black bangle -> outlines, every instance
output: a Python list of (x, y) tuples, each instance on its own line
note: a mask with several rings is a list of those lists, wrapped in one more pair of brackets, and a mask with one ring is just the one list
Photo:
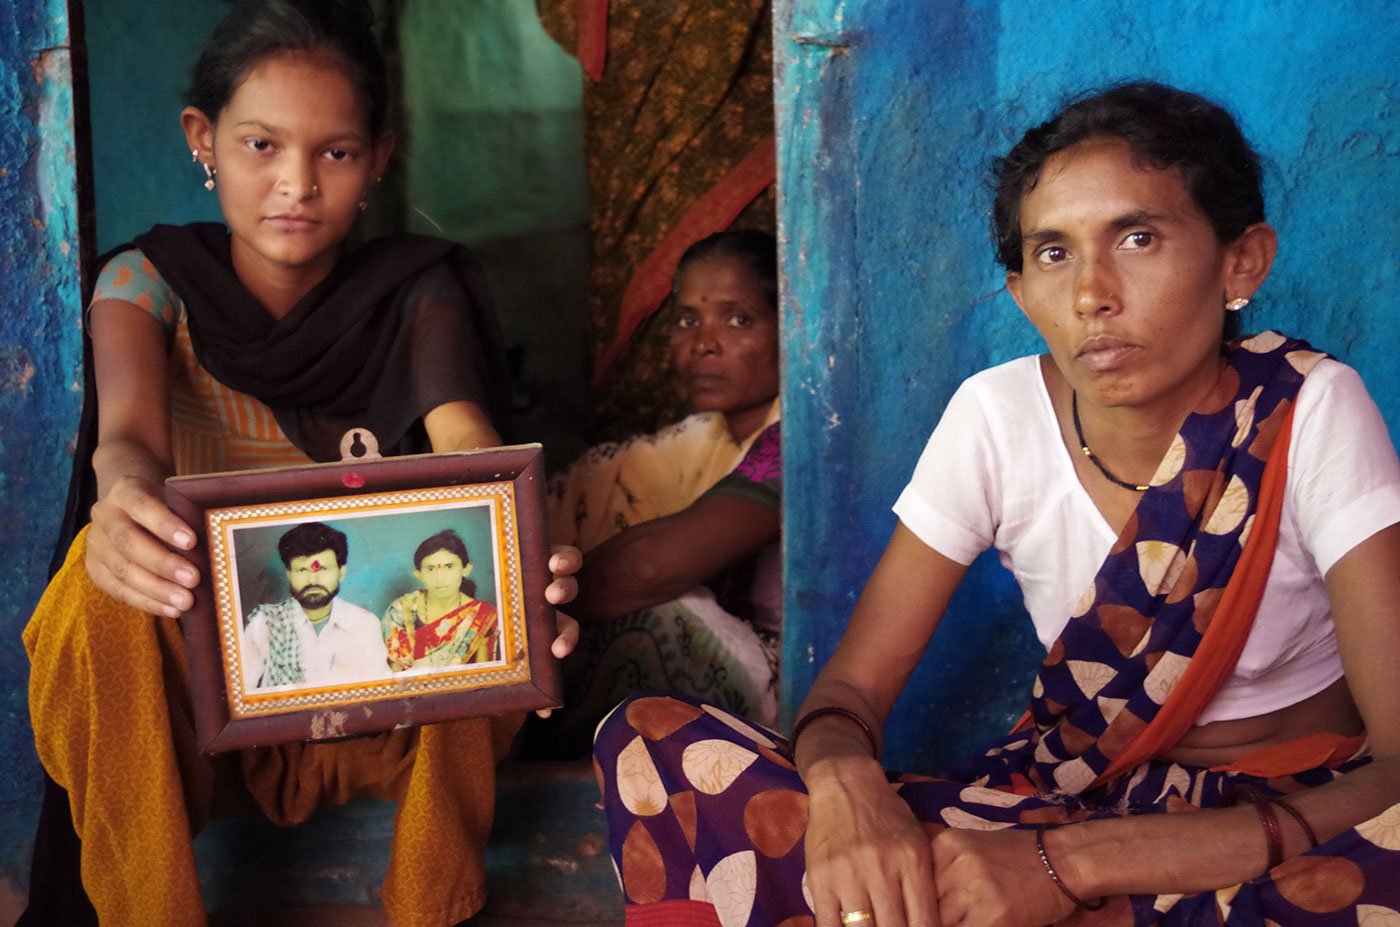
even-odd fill
[(1106, 898), (1101, 898), (1092, 904), (1084, 902), (1067, 887), (1049, 860), (1044, 843), (1044, 834), (1046, 830), (1053, 829), (1054, 825), (1042, 824), (1036, 827), (1035, 836), (1036, 850), (1045, 870), (1056, 887), (1079, 909), (1090, 911), (1100, 910), (1106, 902)]
[(1248, 798), (1254, 807), (1264, 832), (1267, 852), (1267, 872), (1281, 864), (1284, 857), (1281, 827), (1269, 799), (1264, 794), (1254, 787), (1242, 784), (1234, 787), (1231, 792), (1232, 801), (1237, 804), (1242, 796)]
[(872, 757), (878, 758), (879, 750), (876, 737), (870, 726), (862, 717), (852, 710), (838, 706), (824, 706), (812, 710), (804, 715), (795, 723), (789, 743), (795, 756), (797, 741), (801, 734), (811, 722), (823, 716), (838, 715), (849, 719), (859, 725), (870, 744)]
[(1315, 848), (1319, 845), (1319, 841), (1313, 829), (1303, 815), (1280, 797), (1276, 796), (1269, 796), (1268, 801), (1286, 812), (1299, 824), (1310, 842), (1310, 849)]

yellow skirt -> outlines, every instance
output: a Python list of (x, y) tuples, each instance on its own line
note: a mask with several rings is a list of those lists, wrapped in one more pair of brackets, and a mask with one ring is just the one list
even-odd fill
[[(82, 880), (104, 927), (206, 924), (192, 854), (191, 836), (214, 814), (258, 809), (282, 826), (304, 822), (317, 807), (368, 795), (398, 802), (398, 814), (383, 895), (385, 911), (398, 927), (443, 927), (472, 916), (485, 901), (483, 854), (494, 808), (495, 766), (522, 722), (519, 715), (445, 723), (331, 744), (297, 743), (208, 757), (196, 751), (184, 644), (178, 621), (144, 614), (113, 599), (92, 585), (84, 566), (86, 531), (75, 540), (63, 567), (49, 585), (22, 637), (31, 661), (29, 702), (37, 752), (49, 775), (68, 792), (77, 834), (82, 839)], [(426, 873), (432, 873), (433, 891), (422, 890)]]

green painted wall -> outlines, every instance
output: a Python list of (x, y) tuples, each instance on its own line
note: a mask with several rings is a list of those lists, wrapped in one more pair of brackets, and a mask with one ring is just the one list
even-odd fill
[(581, 77), (578, 63), (543, 32), (532, 3), (516, 0), (414, 0), (404, 6), (398, 23), (404, 93), (408, 102), (404, 157), (400, 166), (404, 176), (404, 224), (409, 230), (477, 243), (551, 229), (582, 226), (587, 221), (586, 180), (582, 154)]
[(507, 339), (516, 348), (517, 400), (515, 438), (542, 441), (550, 468), (563, 466), (584, 448), (580, 424), (587, 419), (587, 355), (582, 302), (587, 251), (587, 185), (584, 167), (580, 69), (576, 61), (543, 32), (532, 3), (519, 0), (410, 0), (402, 5), (396, 21), (405, 99), (404, 134), (394, 175), (393, 225), (418, 233), (442, 235), (474, 245), (482, 254)]
[(147, 230), (154, 222), (218, 221), (217, 197), (203, 188), (204, 174), (191, 160), (178, 120), (190, 71), (201, 47), (227, 6), (223, 3), (162, 0), (134, 3), (123, 0), (84, 0), (84, 26), (89, 64), (97, 253), (104, 252)]

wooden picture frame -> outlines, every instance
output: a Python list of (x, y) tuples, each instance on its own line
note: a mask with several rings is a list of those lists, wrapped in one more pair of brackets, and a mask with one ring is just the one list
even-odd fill
[[(549, 650), (556, 631), (554, 608), (544, 598), (550, 577), (542, 450), (535, 444), (469, 452), (389, 458), (171, 478), (165, 484), (166, 502), (199, 536), (191, 557), (202, 570), (192, 608), (183, 616), (198, 746), (206, 754), (291, 741), (331, 740), (399, 727), (562, 705), (559, 663)], [(442, 531), (454, 531), (470, 553), (456, 608), (436, 620), (427, 595), (448, 596), (443, 579), (431, 586), (422, 569), (452, 571), (455, 555), (443, 555)], [(326, 548), (287, 559), (280, 547), (307, 546)], [(384, 663), (379, 671), (371, 618), (378, 623)], [(344, 564), (334, 550), (336, 533), (346, 538)], [(437, 551), (416, 558), (428, 537), (440, 544)]]

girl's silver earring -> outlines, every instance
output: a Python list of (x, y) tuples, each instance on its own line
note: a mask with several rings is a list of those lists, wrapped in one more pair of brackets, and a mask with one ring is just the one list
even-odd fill
[(1251, 302), (1248, 298), (1239, 297), (1227, 301), (1225, 307), (1227, 311), (1236, 312), (1240, 311)]
[(196, 163), (200, 163), (204, 170), (206, 177), (204, 184), (205, 189), (211, 191), (215, 188), (215, 180), (216, 170), (207, 163), (200, 162), (199, 153), (199, 149), (191, 149), (192, 162)]
[(368, 204), (366, 200), (362, 199), (358, 204), (358, 209), (363, 212), (367, 209)]

